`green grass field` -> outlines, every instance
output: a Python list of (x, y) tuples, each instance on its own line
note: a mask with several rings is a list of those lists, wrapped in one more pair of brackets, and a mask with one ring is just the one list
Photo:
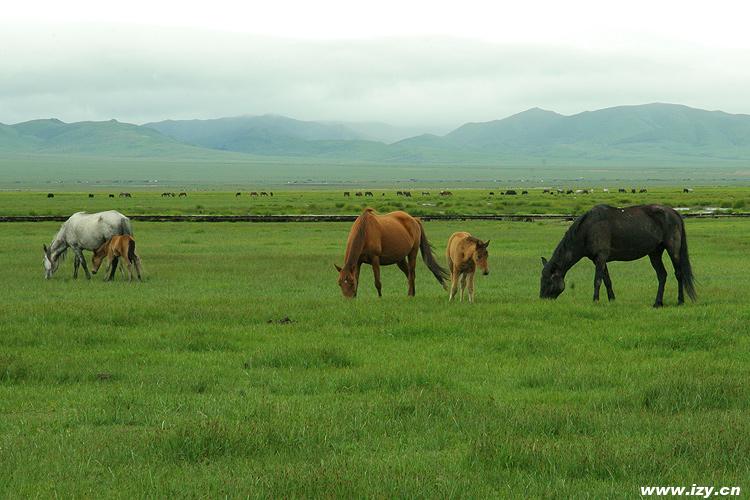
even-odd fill
[[(187, 198), (163, 198), (160, 191), (130, 191), (133, 198), (118, 198), (120, 190), (92, 191), (94, 198), (88, 198), (88, 192), (56, 192), (54, 198), (47, 198), (47, 192), (0, 192), (0, 215), (49, 215), (68, 216), (77, 211), (93, 212), (112, 209), (116, 209), (127, 215), (160, 214), (272, 215), (277, 214), (360, 214), (363, 208), (370, 206), (383, 213), (395, 210), (405, 210), (414, 215), (455, 214), (580, 214), (599, 203), (623, 206), (638, 204), (658, 203), (686, 209), (685, 212), (699, 212), (714, 208), (716, 213), (747, 212), (750, 208), (750, 188), (733, 186), (721, 187), (699, 187), (690, 193), (683, 193), (680, 187), (662, 187), (650, 188), (647, 193), (618, 193), (616, 187), (610, 187), (609, 194), (598, 188), (591, 194), (545, 194), (542, 188), (528, 188), (529, 195), (521, 195), (522, 188), (515, 188), (519, 195), (511, 196), (499, 195), (507, 188), (475, 189), (454, 189), (450, 197), (439, 196), (439, 190), (407, 187), (413, 193), (411, 198), (397, 197), (395, 189), (368, 189), (272, 190), (274, 197), (252, 197), (244, 190), (239, 198), (235, 192), (189, 191)], [(370, 190), (374, 197), (356, 197), (355, 192)], [(350, 197), (344, 197), (344, 191), (350, 191)], [(108, 198), (109, 193), (115, 194), (116, 198)], [(431, 193), (423, 197), (422, 191)]]
[[(369, 267), (364, 268), (359, 298), (348, 302), (340, 296), (332, 263), (341, 263), (349, 224), (248, 224), (134, 223), (146, 277), (144, 284), (72, 280), (72, 258), (65, 262), (52, 281), (43, 280), (41, 245), (50, 241), (59, 223), (0, 224), (0, 281), (4, 287), (0, 312), (0, 497), (132, 497), (307, 496), (616, 497), (639, 497), (638, 485), (750, 485), (750, 376), (748, 222), (743, 220), (688, 220), (691, 259), (699, 281), (699, 302), (676, 307), (676, 286), (670, 273), (664, 309), (651, 309), (657, 281), (647, 260), (610, 265), (618, 302), (591, 304), (593, 266), (583, 261), (569, 273), (566, 292), (556, 301), (538, 300), (540, 255), (549, 256), (567, 226), (558, 222), (428, 222), (425, 229), (441, 255), (450, 232), (463, 229), (490, 240), (491, 275), (477, 277), (477, 303), (451, 303), (421, 262), (417, 270), (417, 297), (408, 299), (403, 274), (391, 267), (383, 269), (383, 299), (376, 298)], [(73, 202), (62, 196), (51, 201), (69, 212)], [(3, 194), (1, 214), (16, 206)], [(143, 210), (162, 209), (155, 197)]]

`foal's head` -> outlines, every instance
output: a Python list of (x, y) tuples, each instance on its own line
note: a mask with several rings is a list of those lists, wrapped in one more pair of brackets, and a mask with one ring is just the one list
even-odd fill
[(91, 272), (96, 275), (105, 257), (107, 252), (107, 248), (109, 241), (108, 241), (103, 244), (96, 250), (94, 252), (92, 259), (92, 267)]
[(488, 256), (488, 252), (487, 248), (490, 242), (491, 241), (483, 242), (478, 239), (472, 258), (476, 266), (483, 271), (481, 272), (485, 275), (489, 275)]
[(348, 298), (354, 298), (357, 294), (357, 278), (353, 268), (349, 270), (345, 270), (334, 264), (334, 266), (339, 273), (338, 282), (344, 296)]

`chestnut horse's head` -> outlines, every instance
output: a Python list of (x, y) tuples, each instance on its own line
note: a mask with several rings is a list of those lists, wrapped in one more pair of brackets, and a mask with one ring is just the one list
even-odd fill
[(490, 242), (489, 240), (485, 242), (478, 241), (474, 252), (472, 258), (476, 266), (481, 269), (484, 275), (489, 275), (488, 256), (488, 252), (487, 248)]
[(107, 252), (107, 248), (109, 241), (107, 241), (94, 251), (92, 258), (92, 268), (91, 270), (92, 274), (96, 274), (98, 271), (105, 257)]
[(339, 273), (338, 282), (344, 296), (348, 298), (354, 298), (357, 294), (357, 285), (358, 287), (357, 278), (354, 269), (346, 270), (334, 264), (334, 266)]

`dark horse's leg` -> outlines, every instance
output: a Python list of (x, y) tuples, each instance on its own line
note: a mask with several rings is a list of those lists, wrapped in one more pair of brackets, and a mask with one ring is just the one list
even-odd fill
[(605, 286), (607, 290), (608, 298), (609, 302), (615, 300), (615, 295), (612, 286), (612, 282), (609, 275), (608, 268), (605, 263), (604, 270), (604, 278), (603, 276)]
[(373, 256), (372, 258), (371, 265), (373, 270), (375, 286), (377, 290), (379, 297), (382, 297), (381, 288), (380, 269), (379, 256)]
[(658, 285), (657, 295), (655, 300), (654, 307), (659, 307), (663, 306), (663, 298), (665, 283), (666, 283), (667, 273), (662, 261), (662, 257), (663, 249), (659, 249), (649, 254), (650, 261), (657, 275)]
[(675, 271), (675, 276), (677, 280), (678, 286), (678, 305), (684, 305), (684, 294), (682, 278), (682, 274), (680, 270), (680, 263), (679, 250), (675, 250), (674, 245), (667, 245), (667, 251)]
[(594, 288), (593, 301), (599, 301), (599, 297), (600, 287), (602, 282), (605, 278), (606, 268), (606, 258), (600, 255), (596, 257), (594, 261), (596, 268), (595, 273)]

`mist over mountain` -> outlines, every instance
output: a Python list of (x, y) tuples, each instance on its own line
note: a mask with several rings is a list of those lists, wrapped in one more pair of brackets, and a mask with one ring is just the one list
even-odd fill
[(0, 125), (0, 152), (7, 154), (38, 154), (93, 155), (105, 157), (219, 157), (223, 154), (305, 158), (342, 161), (400, 163), (511, 164), (515, 162), (535, 162), (574, 164), (581, 161), (624, 164), (699, 162), (750, 160), (750, 115), (701, 110), (680, 105), (655, 103), (643, 105), (614, 107), (567, 116), (536, 108), (500, 120), (465, 124), (444, 135), (424, 133), (404, 138), (404, 129), (383, 124), (303, 121), (276, 115), (246, 116), (205, 120), (169, 120), (140, 126), (116, 121), (65, 123), (55, 119), (37, 120), (11, 125)]

